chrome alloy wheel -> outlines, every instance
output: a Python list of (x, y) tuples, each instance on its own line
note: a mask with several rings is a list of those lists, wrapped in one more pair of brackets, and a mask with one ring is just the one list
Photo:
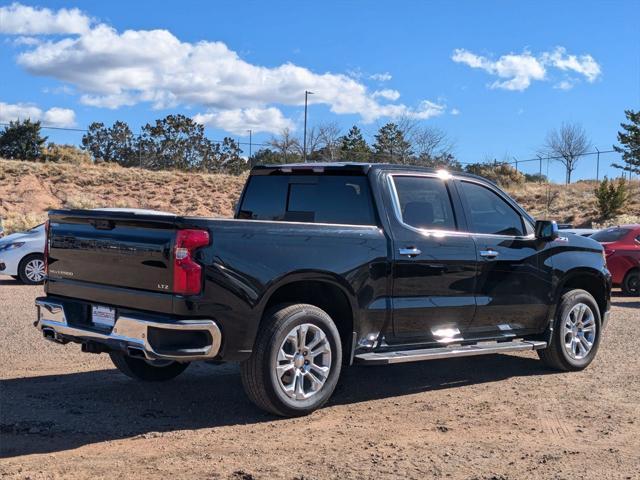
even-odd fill
[(572, 308), (564, 319), (563, 328), (564, 347), (569, 356), (576, 360), (581, 360), (585, 358), (593, 348), (596, 338), (596, 325), (594, 313), (589, 306), (583, 303), (578, 303)]
[(35, 282), (40, 282), (44, 279), (45, 273), (45, 265), (43, 260), (35, 258), (29, 261), (25, 266), (25, 275), (30, 281)]
[(278, 352), (275, 369), (279, 384), (286, 395), (296, 400), (306, 400), (319, 392), (326, 382), (330, 372), (332, 359), (330, 342), (325, 333), (316, 325), (305, 323), (292, 329), (285, 338)]

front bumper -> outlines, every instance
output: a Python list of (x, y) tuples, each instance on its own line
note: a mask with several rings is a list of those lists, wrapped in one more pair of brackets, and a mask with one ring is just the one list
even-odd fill
[[(45, 338), (60, 343), (72, 342), (101, 347), (86, 350), (99, 352), (113, 350), (122, 351), (133, 357), (143, 358), (149, 360), (166, 360), (185, 361), (213, 359), (220, 351), (222, 335), (215, 321), (208, 319), (153, 320), (130, 314), (118, 316), (112, 329), (110, 330), (89, 325), (71, 325), (63, 304), (43, 297), (36, 299), (37, 319), (34, 324), (43, 334)], [(176, 341), (169, 341), (172, 337), (176, 337)]]

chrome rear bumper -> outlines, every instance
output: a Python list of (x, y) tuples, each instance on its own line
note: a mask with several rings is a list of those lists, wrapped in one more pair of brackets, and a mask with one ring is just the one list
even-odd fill
[[(108, 349), (124, 351), (130, 355), (151, 360), (169, 360), (184, 361), (213, 359), (219, 352), (222, 338), (220, 329), (214, 321), (209, 319), (184, 319), (177, 321), (153, 321), (132, 316), (121, 315), (116, 319), (115, 324), (111, 330), (72, 325), (68, 323), (63, 304), (41, 298), (36, 300), (37, 314), (37, 319), (34, 325), (43, 332), (45, 338), (60, 343), (66, 343), (70, 341), (78, 343), (95, 343), (104, 345)], [(185, 345), (171, 349), (154, 347), (150, 341), (149, 329), (151, 328), (166, 334), (179, 331), (184, 332), (202, 333), (207, 335), (206, 345), (193, 346)]]

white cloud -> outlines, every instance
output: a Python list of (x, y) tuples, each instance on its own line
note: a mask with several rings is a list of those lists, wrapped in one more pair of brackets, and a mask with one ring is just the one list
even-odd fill
[(373, 92), (372, 95), (373, 98), (383, 98), (388, 100), (393, 101), (397, 100), (400, 96), (400, 92), (396, 90), (390, 89), (384, 89), (382, 90), (378, 90)]
[(385, 73), (377, 73), (370, 75), (370, 79), (375, 81), (384, 82), (390, 81), (392, 79), (392, 75), (387, 72), (383, 72)]
[(32, 35), (53, 34), (82, 34), (88, 31), (92, 20), (77, 9), (63, 9), (53, 12), (47, 8), (34, 8), (16, 3), (6, 6), (0, 7), (0, 33), (7, 34)]
[(572, 89), (574, 85), (574, 81), (573, 81), (569, 79), (567, 80), (563, 80), (555, 84), (553, 88), (563, 90), (568, 90)]
[(450, 114), (454, 116), (456, 116), (460, 114), (461, 113), (459, 109), (455, 108), (453, 108), (450, 110)]
[(501, 56), (498, 60), (492, 61), (486, 57), (480, 56), (463, 49), (456, 49), (451, 57), (453, 61), (459, 63), (463, 63), (473, 68), (478, 68), (498, 77), (507, 80), (501, 81), (497, 80), (491, 84), (491, 88), (501, 88), (501, 89), (522, 91), (529, 87), (532, 80), (541, 80), (545, 78), (545, 69), (541, 62), (528, 52), (520, 54), (510, 54)]
[[(464, 49), (455, 49), (451, 57), (454, 62), (465, 64), (472, 68), (477, 68), (505, 80), (497, 80), (490, 84), (490, 88), (499, 88), (509, 90), (522, 91), (528, 88), (533, 81), (541, 81), (547, 78), (547, 67), (555, 68), (561, 70), (570, 70), (585, 76), (589, 82), (595, 81), (601, 72), (600, 67), (591, 55), (576, 56), (567, 54), (565, 48), (557, 47), (551, 52), (544, 52), (537, 57), (526, 51), (520, 54), (510, 54), (504, 55), (495, 60), (474, 53)], [(559, 83), (557, 88), (569, 89), (571, 85), (565, 81)]]
[(73, 110), (65, 108), (53, 107), (45, 112), (42, 118), (45, 125), (57, 126), (66, 127), (75, 125), (75, 113)]
[(601, 75), (601, 69), (599, 65), (591, 55), (583, 55), (579, 56), (573, 55), (567, 55), (565, 47), (557, 47), (551, 52), (545, 52), (542, 56), (543, 61), (561, 70), (570, 70), (585, 76), (588, 82), (592, 83)]
[(75, 112), (70, 109), (55, 107), (45, 111), (38, 107), (32, 104), (26, 103), (8, 104), (0, 101), (0, 123), (7, 123), (11, 121), (31, 119), (33, 121), (42, 121), (46, 126), (65, 127), (70, 127), (75, 125)]
[[(224, 43), (215, 41), (183, 42), (167, 30), (128, 30), (120, 32), (105, 24), (92, 24), (88, 17), (74, 10), (64, 12), (85, 18), (86, 31), (80, 24), (69, 30), (80, 35), (67, 35), (62, 38), (38, 38), (42, 41), (34, 46), (24, 45), (17, 62), (32, 74), (56, 79), (74, 87), (80, 96), (80, 102), (90, 106), (113, 109), (145, 102), (159, 109), (178, 107), (201, 108), (211, 124), (215, 121), (223, 129), (236, 128), (236, 119), (250, 122), (253, 114), (266, 115), (269, 125), (290, 124), (278, 107), (304, 105), (304, 90), (314, 91), (309, 103), (326, 105), (333, 113), (359, 115), (363, 121), (369, 123), (384, 117), (412, 116), (416, 118), (427, 118), (444, 112), (444, 106), (425, 100), (414, 106), (380, 103), (380, 99), (395, 102), (401, 93), (390, 89), (372, 91), (358, 79), (345, 74), (327, 72), (318, 73), (292, 63), (269, 67), (253, 64), (244, 60)], [(24, 10), (37, 17), (58, 18), (63, 10), (55, 12), (13, 4), (9, 9)], [(40, 27), (20, 28), (6, 24), (4, 32), (34, 33), (55, 30), (52, 19), (47, 29), (42, 21)], [(392, 79), (390, 74), (382, 73), (371, 76), (381, 81)], [(222, 118), (229, 122), (228, 128), (220, 123)]]
[(194, 115), (193, 120), (199, 123), (228, 131), (238, 135), (245, 135), (250, 128), (254, 134), (259, 132), (274, 133), (278, 133), (287, 128), (294, 131), (295, 126), (291, 120), (284, 117), (281, 111), (275, 107), (263, 108), (234, 109), (213, 111), (202, 114), (198, 114)]

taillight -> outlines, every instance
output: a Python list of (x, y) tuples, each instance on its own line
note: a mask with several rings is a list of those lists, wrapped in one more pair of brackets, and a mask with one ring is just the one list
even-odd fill
[(45, 242), (43, 255), (44, 257), (44, 263), (45, 275), (48, 275), (48, 265), (49, 243), (49, 221), (48, 219), (45, 223)]
[(605, 249), (604, 252), (605, 258), (613, 254), (614, 252), (615, 254), (615, 250)]
[(178, 230), (174, 250), (174, 262), (173, 289), (174, 293), (186, 295), (192, 295), (200, 293), (202, 281), (202, 269), (200, 265), (193, 260), (193, 253), (195, 249), (205, 246), (209, 244), (209, 233), (204, 230), (186, 229), (184, 230)]

